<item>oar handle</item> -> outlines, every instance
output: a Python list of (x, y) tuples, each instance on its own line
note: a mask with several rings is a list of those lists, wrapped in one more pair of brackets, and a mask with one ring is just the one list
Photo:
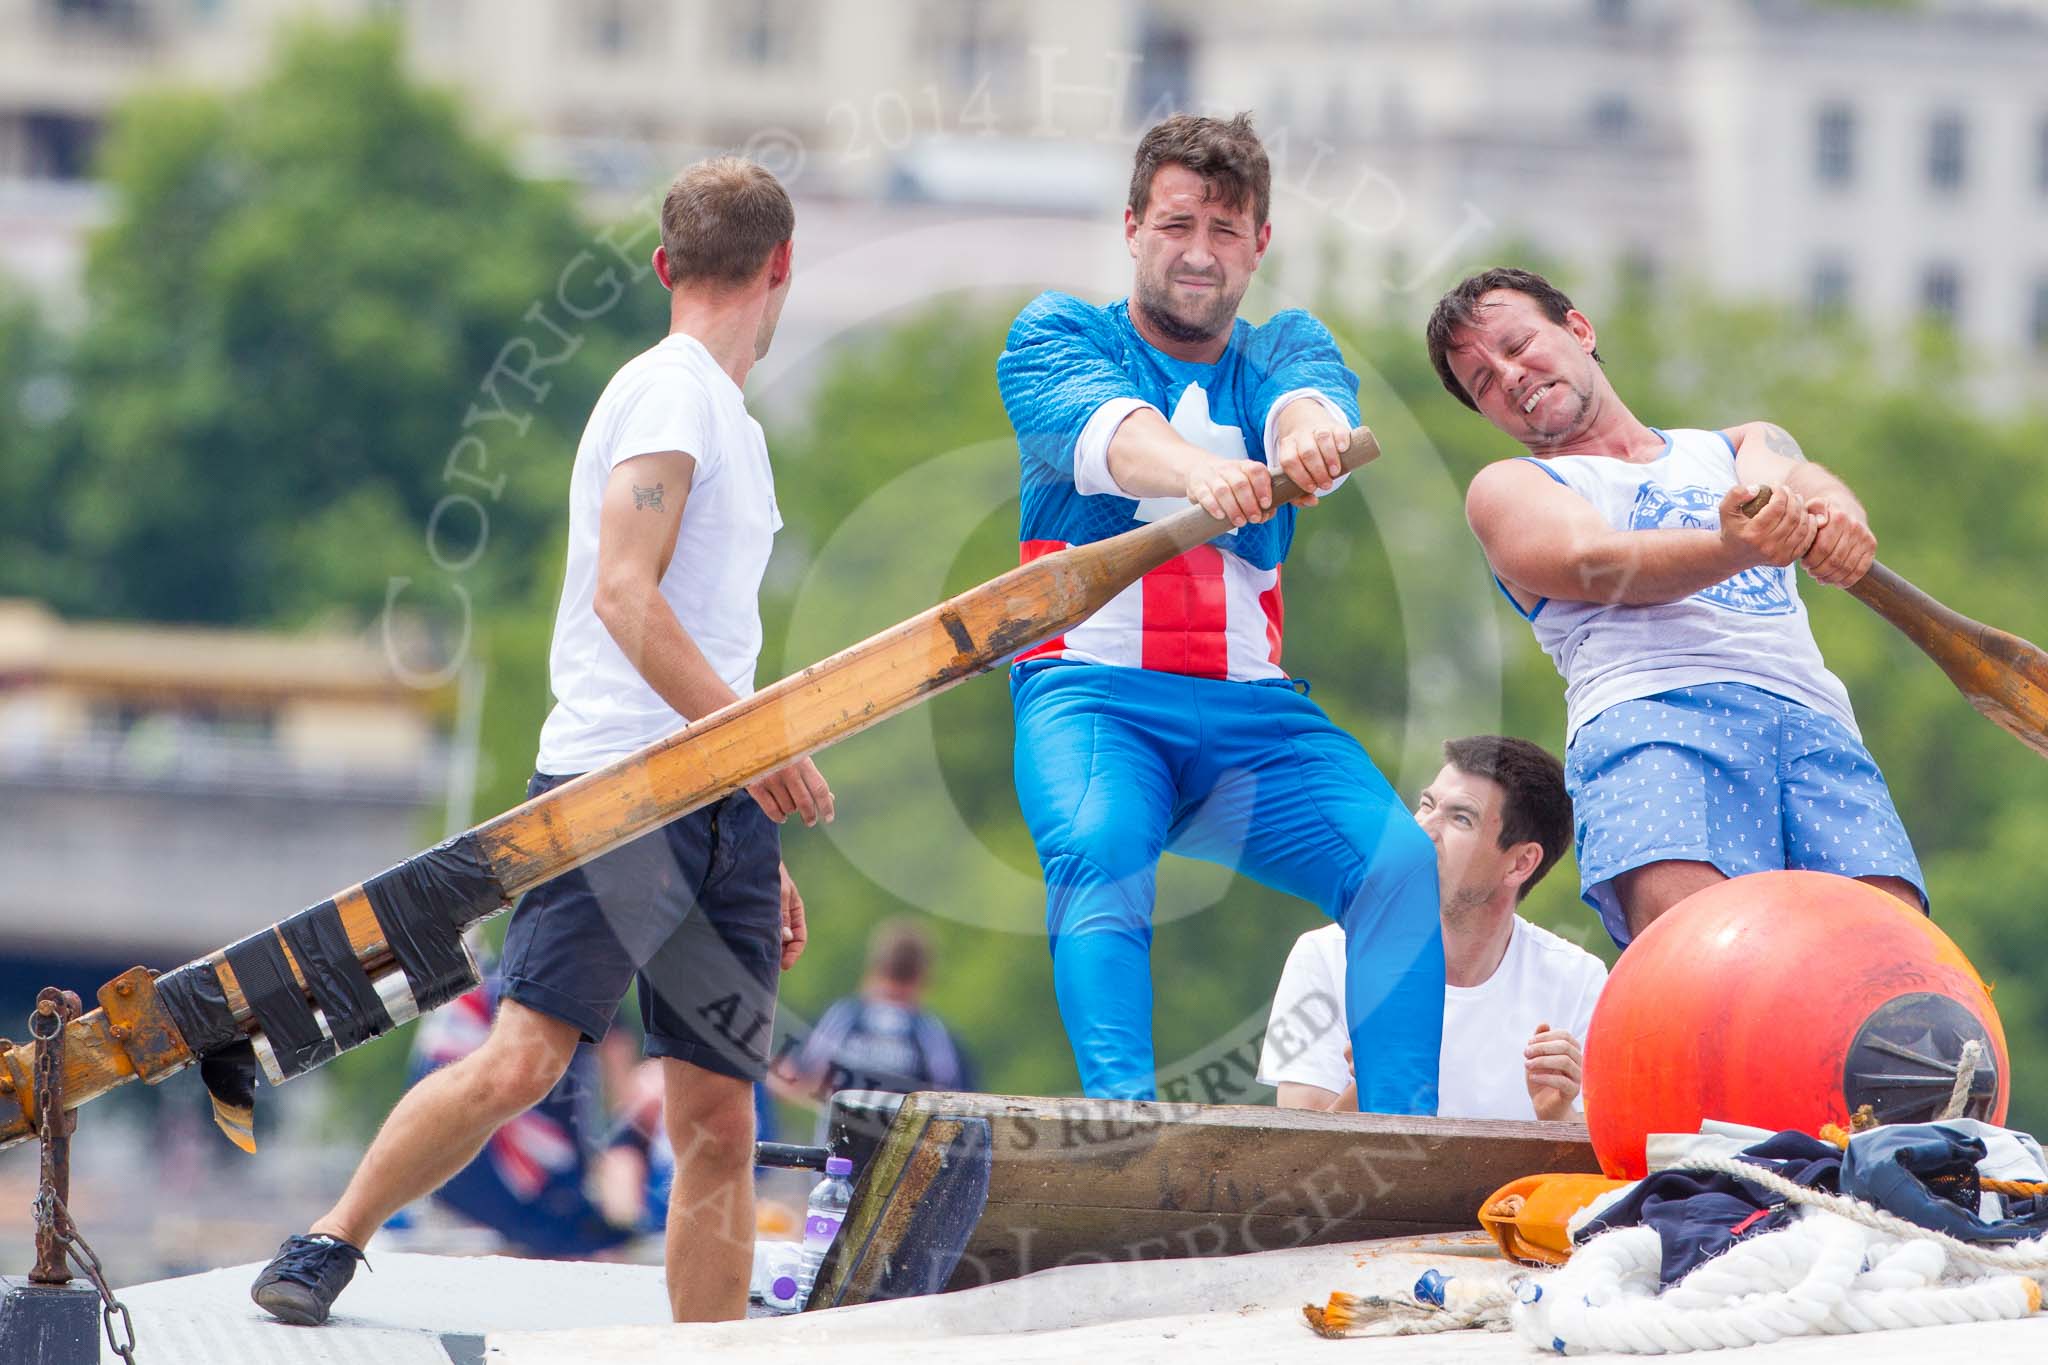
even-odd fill
[[(1764, 509), (1772, 496), (1772, 486), (1767, 484), (1759, 484), (1751, 497), (1738, 507), (1738, 511), (1745, 517), (1754, 517)], [(1817, 529), (1815, 535), (1800, 552), (1800, 558), (1804, 558), (1805, 554), (1811, 550), (1813, 542), (1819, 537)], [(1883, 568), (1874, 562), (1871, 567), (1873, 572)], [(1854, 593), (1853, 587), (1849, 590)]]
[[(1127, 535), (1139, 537), (1152, 548), (1169, 547), (1155, 557), (1149, 549), (1141, 552), (1135, 544), (1131, 548), (1136, 555), (1129, 581), (1175, 555), (1236, 529), (1230, 519), (1214, 517), (1200, 503), (1190, 503), (1187, 507)], [(1371, 429), (1361, 426), (1352, 430), (1348, 444), (1339, 457), (1343, 472), (1347, 475), (1376, 459), (1381, 451)], [(1277, 469), (1270, 471), (1274, 510), (1310, 495)]]
[[(1902, 613), (1892, 604), (1910, 595), (1938, 612), (1948, 611), (1874, 559), (1865, 575), (1845, 590), (1864, 601), (1909, 635), (1915, 634), (1911, 610)], [(1744, 517), (1753, 517), (1763, 510), (1772, 495), (1772, 485), (1758, 484), (1755, 493), (1737, 509)]]
[[(1351, 431), (1348, 447), (1339, 456), (1344, 474), (1349, 474), (1378, 458), (1381, 452), (1375, 436), (1369, 428), (1361, 425)], [(1276, 507), (1306, 495), (1288, 476), (1276, 469), (1272, 473), (1273, 499)]]
[(1738, 511), (1746, 518), (1752, 518), (1759, 514), (1769, 502), (1772, 494), (1772, 486), (1767, 484), (1756, 485), (1756, 491), (1751, 497), (1739, 506)]

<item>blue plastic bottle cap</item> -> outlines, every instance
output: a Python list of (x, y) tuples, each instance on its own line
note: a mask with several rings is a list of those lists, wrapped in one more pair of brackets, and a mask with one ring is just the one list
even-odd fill
[(853, 1168), (853, 1164), (849, 1158), (841, 1157), (829, 1157), (825, 1165), (825, 1171), (828, 1176), (842, 1176), (851, 1175)]
[(776, 1300), (786, 1302), (796, 1299), (798, 1288), (797, 1281), (792, 1277), (785, 1275), (775, 1279), (771, 1286), (771, 1294)]

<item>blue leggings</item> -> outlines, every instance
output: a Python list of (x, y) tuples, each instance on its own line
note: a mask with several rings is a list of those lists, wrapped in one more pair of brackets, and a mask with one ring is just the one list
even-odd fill
[(1043, 866), (1056, 994), (1087, 1095), (1139, 1099), (1155, 1098), (1150, 951), (1157, 862), (1163, 850), (1216, 863), (1314, 904), (1347, 930), (1347, 1002), (1361, 1110), (1394, 1114), (1435, 1114), (1445, 978), (1434, 848), (1360, 745), (1289, 685), (1204, 679), (1127, 667), (1047, 662), (1013, 673), (1016, 789)]

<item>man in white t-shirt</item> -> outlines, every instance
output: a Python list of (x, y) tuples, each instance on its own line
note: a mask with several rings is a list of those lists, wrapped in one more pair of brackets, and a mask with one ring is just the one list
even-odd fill
[[(1447, 976), (1436, 1112), (1443, 1117), (1518, 1119), (1570, 1117), (1580, 1093), (1582, 1043), (1607, 970), (1599, 958), (1515, 914), (1515, 907), (1559, 859), (1573, 837), (1572, 811), (1560, 762), (1540, 746), (1512, 737), (1482, 736), (1445, 742), (1446, 765), (1420, 796), (1415, 817), (1437, 848)], [(1345, 952), (1342, 927), (1331, 925), (1300, 936), (1283, 970), (1263, 1044), (1259, 1082), (1277, 1087), (1281, 1107), (1329, 1109), (1357, 1107), (1344, 1007)]]
[[(809, 824), (833, 818), (832, 793), (806, 758), (715, 804), (647, 833), (527, 893), (513, 914), (502, 953), (503, 995), (488, 1038), (477, 1050), (424, 1078), (397, 1105), (333, 1209), (283, 1245), (251, 1289), (257, 1303), (283, 1322), (322, 1323), (373, 1232), (403, 1205), (428, 1194), (469, 1163), (495, 1131), (553, 1091), (580, 1043), (600, 1040), (636, 981), (648, 1055), (661, 1059), (666, 1133), (678, 1157), (667, 1231), (668, 1293), (678, 1321), (743, 1317), (753, 1254), (753, 1086), (765, 1075), (778, 978), (805, 946), (803, 905), (781, 864), (777, 824), (793, 813)], [(762, 634), (757, 593), (780, 521), (763, 431), (746, 410), (741, 384), (768, 349), (791, 279), (794, 212), (784, 188), (762, 167), (729, 156), (696, 164), (679, 175), (664, 200), (654, 271), (671, 296), (669, 335), (620, 369), (597, 402), (578, 448), (571, 480), (567, 567), (550, 660), (555, 706), (543, 726), (529, 797), (621, 759), (752, 692)]]

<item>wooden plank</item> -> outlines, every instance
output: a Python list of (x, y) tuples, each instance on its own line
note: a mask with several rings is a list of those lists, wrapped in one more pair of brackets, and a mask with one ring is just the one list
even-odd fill
[[(1220, 1106), (924, 1092), (907, 1097), (862, 1179), (847, 1227), (859, 1225), (871, 1246), (887, 1247), (891, 1194), (918, 1134), (937, 1121), (981, 1118), (990, 1122), (992, 1159), (987, 1203), (947, 1288), (994, 1282), (1060, 1264), (1214, 1256), (1387, 1237), (1477, 1231), (1477, 1209), (1496, 1188), (1524, 1175), (1549, 1172), (1599, 1172), (1583, 1124), (1445, 1119)], [(863, 1301), (853, 1285), (840, 1302)]]

